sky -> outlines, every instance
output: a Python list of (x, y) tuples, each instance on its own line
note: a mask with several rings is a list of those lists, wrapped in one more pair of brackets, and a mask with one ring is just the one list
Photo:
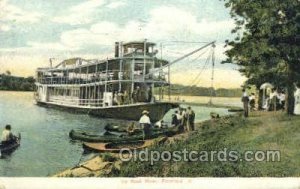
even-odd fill
[[(234, 38), (230, 31), (234, 26), (234, 21), (230, 18), (229, 10), (224, 7), (223, 1), (215, 0), (63, 0), (53, 0), (49, 1), (41, 0), (0, 0), (0, 73), (10, 70), (13, 75), (24, 76), (33, 76), (37, 67), (49, 67), (49, 58), (54, 58), (54, 64), (68, 58), (77, 57), (88, 59), (102, 59), (113, 56), (114, 42), (118, 41), (147, 40), (158, 44), (158, 51), (162, 50), (163, 58), (171, 61), (203, 45), (203, 43), (174, 43), (174, 41), (203, 42), (216, 41), (215, 55), (216, 59), (214, 86), (218, 88), (231, 88), (240, 87), (246, 79), (237, 71), (236, 65), (219, 63), (226, 58), (224, 44), (225, 40)], [(206, 87), (210, 86), (211, 74), (211, 63), (205, 64), (210, 51), (209, 49), (198, 53), (172, 66), (171, 82), (186, 85), (196, 85)], [(162, 43), (163, 49), (159, 48)]]

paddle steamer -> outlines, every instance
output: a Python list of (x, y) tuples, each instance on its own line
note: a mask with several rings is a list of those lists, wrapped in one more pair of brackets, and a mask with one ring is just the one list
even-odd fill
[[(157, 121), (161, 119), (169, 109), (178, 107), (177, 103), (162, 102), (163, 94), (163, 88), (170, 85), (169, 75), (169, 71), (161, 68), (168, 66), (169, 62), (160, 58), (155, 57), (158, 52), (155, 48), (155, 43), (146, 41), (127, 42), (129, 43), (115, 42), (115, 57), (102, 60), (87, 60), (80, 58), (74, 58), (65, 60), (55, 66), (52, 65), (52, 59), (50, 59), (50, 66), (46, 68), (38, 68), (36, 71), (36, 88), (35, 99), (38, 105), (43, 105), (49, 107), (58, 107), (69, 110), (79, 112), (83, 112), (100, 117), (133, 120), (138, 120), (143, 110), (148, 110), (152, 121)], [(154, 99), (154, 91), (155, 87), (159, 92), (158, 98)]]

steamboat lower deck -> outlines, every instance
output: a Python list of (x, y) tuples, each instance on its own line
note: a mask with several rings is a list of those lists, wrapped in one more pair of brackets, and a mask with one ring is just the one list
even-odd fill
[(43, 106), (48, 107), (59, 108), (57, 109), (67, 110), (71, 112), (78, 113), (84, 113), (101, 118), (111, 118), (138, 121), (141, 116), (141, 111), (145, 110), (149, 111), (149, 115), (152, 122), (155, 122), (161, 120), (167, 112), (171, 109), (179, 107), (179, 105), (175, 103), (164, 102), (144, 103), (133, 104), (117, 106), (105, 107), (90, 107), (86, 106), (82, 107), (69, 105), (61, 104), (50, 102), (45, 102), (37, 101), (37, 104)]

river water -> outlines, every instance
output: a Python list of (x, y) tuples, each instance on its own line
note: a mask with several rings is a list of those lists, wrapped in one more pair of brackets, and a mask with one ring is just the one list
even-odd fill
[[(74, 114), (64, 111), (36, 106), (33, 100), (33, 93), (29, 92), (8, 92), (0, 91), (0, 128), (3, 129), (6, 124), (11, 124), (13, 133), (21, 133), (22, 138), (20, 147), (11, 154), (3, 156), (0, 160), (0, 176), (35, 176), (47, 176), (55, 174), (57, 172), (76, 165), (79, 160), (89, 159), (93, 154), (83, 155), (82, 143), (71, 141), (68, 134), (71, 129), (97, 133), (102, 133), (105, 125), (109, 122), (117, 123), (118, 120), (96, 118), (83, 114)], [(198, 122), (209, 118), (209, 113), (213, 111), (223, 115), (229, 114), (226, 109), (201, 107), (193, 106), (196, 113), (196, 121)], [(164, 120), (169, 121), (174, 110), (171, 110), (165, 115)]]

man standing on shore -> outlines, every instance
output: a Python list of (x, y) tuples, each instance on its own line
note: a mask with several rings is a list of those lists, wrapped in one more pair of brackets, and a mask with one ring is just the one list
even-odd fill
[(300, 115), (300, 84), (299, 84), (297, 85), (296, 86), (296, 90), (294, 94), (295, 99), (294, 114), (296, 115)]
[(182, 118), (181, 123), (181, 124), (183, 127), (185, 131), (189, 131), (190, 130), (187, 126), (187, 118), (186, 109), (185, 108), (181, 108), (180, 110), (180, 114)]
[(142, 129), (143, 129), (144, 138), (143, 136), (144, 139), (150, 138), (149, 137), (151, 134), (151, 122), (149, 116), (149, 112), (146, 110), (145, 109), (142, 113), (142, 115), (139, 121), (140, 124)]
[(244, 117), (248, 117), (249, 111), (249, 98), (247, 93), (245, 89), (242, 90), (243, 94), (242, 99), (244, 111)]
[(279, 102), (280, 108), (280, 110), (281, 108), (283, 112), (285, 109), (285, 102), (286, 96), (284, 91), (282, 90), (278, 95)]
[(190, 108), (192, 107), (188, 107), (187, 110), (187, 128), (188, 126), (189, 130), (194, 131), (195, 129), (194, 123), (195, 117), (195, 112)]
[(256, 100), (255, 93), (251, 93), (251, 97), (250, 95), (249, 99), (250, 111), (254, 111), (255, 109)]

